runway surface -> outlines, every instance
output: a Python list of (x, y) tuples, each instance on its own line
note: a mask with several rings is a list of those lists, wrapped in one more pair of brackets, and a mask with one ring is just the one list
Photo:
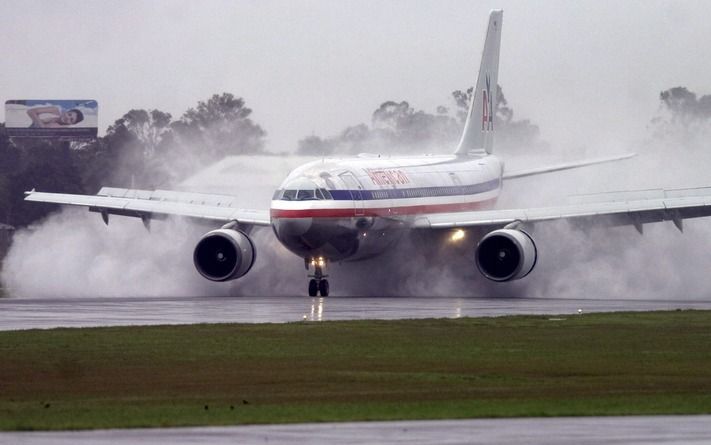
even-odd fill
[(255, 323), (368, 319), (450, 318), (526, 314), (577, 314), (579, 309), (583, 312), (638, 311), (684, 309), (711, 309), (711, 301), (647, 300), (531, 299), (476, 298), (346, 297), (309, 298), (305, 297), (203, 297), (117, 298), (72, 298), (38, 299), (9, 297), (0, 299), (0, 330), (13, 330), (39, 328), (202, 323), (231, 322)]
[(124, 444), (147, 443), (193, 444), (198, 443), (225, 444), (289, 444), (296, 443), (325, 444), (394, 444), (398, 443), (417, 444), (546, 444), (550, 445), (645, 444), (707, 444), (711, 442), (711, 416), (632, 416), (622, 417), (499, 419), (486, 419), (439, 421), (312, 424), (226, 427), (111, 430), (76, 432), (34, 432), (0, 433), (0, 443), (41, 445), (48, 444)]

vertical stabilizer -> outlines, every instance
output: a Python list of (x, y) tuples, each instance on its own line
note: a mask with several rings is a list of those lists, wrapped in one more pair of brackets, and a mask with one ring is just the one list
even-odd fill
[(497, 105), (498, 68), (503, 14), (503, 10), (494, 10), (490, 14), (482, 57), (476, 85), (474, 89), (465, 125), (460, 142), (455, 153), (459, 155), (465, 155), (472, 152), (481, 152), (492, 153), (493, 149), (494, 123), (494, 116)]

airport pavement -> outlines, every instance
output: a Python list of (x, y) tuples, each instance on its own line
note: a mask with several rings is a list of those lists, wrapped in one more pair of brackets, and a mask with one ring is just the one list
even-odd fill
[(225, 444), (267, 444), (274, 445), (299, 443), (320, 444), (468, 444), (513, 444), (580, 445), (617, 444), (636, 445), (647, 444), (664, 445), (679, 444), (690, 445), (711, 443), (711, 416), (630, 416), (624, 417), (494, 419), (431, 421), (369, 422), (219, 427), (116, 430), (54, 432), (32, 432), (0, 433), (0, 444), (59, 445), (160, 443), (181, 444), (209, 443), (214, 445)]
[(448, 318), (528, 314), (575, 315), (580, 311), (585, 312), (638, 311), (684, 309), (711, 309), (711, 301), (556, 299), (529, 298), (515, 299), (508, 298), (374, 297), (335, 297), (319, 298), (297, 297), (195, 297), (111, 298), (69, 298), (41, 299), (0, 297), (0, 330), (11, 330), (41, 328), (204, 323), (229, 322), (253, 323), (368, 319)]

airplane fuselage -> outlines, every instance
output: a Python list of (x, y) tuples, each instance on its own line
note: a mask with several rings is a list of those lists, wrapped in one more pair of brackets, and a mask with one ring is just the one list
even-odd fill
[(272, 227), (279, 241), (293, 253), (304, 258), (324, 257), (331, 261), (358, 260), (378, 255), (397, 242), (404, 231), (419, 215), (488, 209), (493, 206), (501, 190), (503, 163), (494, 155), (462, 156), (379, 157), (375, 155), (362, 155), (356, 158), (342, 159), (326, 159), (309, 163), (295, 169), (285, 180), (274, 194), (270, 211)]

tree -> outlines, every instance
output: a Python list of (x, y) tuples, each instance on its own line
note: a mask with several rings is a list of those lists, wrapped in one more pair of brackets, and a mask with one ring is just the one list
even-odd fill
[(108, 162), (112, 167), (112, 172), (109, 178), (116, 183), (145, 188), (154, 188), (167, 185), (172, 177), (169, 157), (170, 153), (166, 147), (172, 140), (171, 114), (156, 109), (150, 110), (132, 109), (107, 129), (106, 135), (96, 148), (104, 152), (102, 157), (96, 160), (103, 162)]
[(197, 106), (186, 111), (180, 119), (172, 125), (177, 137), (183, 145), (190, 145), (196, 150), (199, 158), (204, 161), (213, 162), (229, 155), (263, 153), (266, 132), (249, 118), (253, 110), (246, 107), (244, 99), (236, 97), (228, 92), (221, 95), (214, 95), (206, 101), (200, 101)]
[(42, 191), (50, 191), (60, 193), (84, 193), (79, 171), (70, 150), (70, 144), (67, 142), (36, 139), (23, 139), (16, 143), (19, 149), (19, 157), (16, 170), (10, 174), (9, 179), (10, 214), (7, 222), (15, 227), (28, 225), (34, 221), (45, 216), (56, 207), (55, 205), (30, 203), (24, 202), (24, 191), (35, 189)]
[(677, 143), (690, 148), (700, 147), (708, 148), (708, 141), (711, 136), (711, 95), (706, 95), (699, 97), (693, 92), (684, 87), (679, 86), (662, 91), (659, 96), (660, 106), (656, 116), (651, 120), (650, 127), (654, 138), (664, 141)]
[[(451, 93), (457, 107), (457, 117), (462, 126), (463, 126), (466, 121), (470, 104), (472, 99), (473, 87), (469, 87), (466, 91), (457, 90)], [(513, 121), (513, 110), (508, 106), (508, 102), (505, 97), (502, 89), (500, 85), (497, 85), (497, 104), (495, 116), (496, 122), (504, 125)]]
[(115, 122), (113, 126), (109, 127), (106, 133), (116, 133), (120, 131), (124, 131), (133, 135), (142, 148), (144, 158), (150, 159), (155, 155), (156, 151), (166, 135), (171, 132), (171, 114), (154, 109), (149, 111), (138, 109), (133, 109)]
[(23, 191), (31, 189), (69, 193), (94, 194), (103, 186), (131, 187), (151, 189), (166, 187), (184, 178), (209, 162), (215, 162), (226, 155), (246, 153), (263, 153), (265, 131), (249, 118), (252, 111), (245, 106), (244, 100), (226, 92), (212, 97), (185, 112), (179, 121), (173, 121), (169, 113), (158, 110), (132, 109), (109, 126), (105, 136), (86, 142), (63, 142), (40, 139), (24, 139), (12, 140), (7, 137), (4, 126), (0, 122), (0, 222), (18, 226), (28, 225), (57, 207), (49, 204), (28, 204), (23, 201)]
[(324, 139), (314, 135), (310, 135), (298, 141), (297, 150), (297, 154), (307, 156), (321, 156), (333, 153), (334, 149), (334, 145), (332, 140)]
[[(454, 116), (451, 116), (448, 107), (438, 106), (435, 114), (415, 109), (406, 101), (384, 101), (372, 114), (370, 127), (364, 124), (348, 127), (336, 136), (323, 139), (315, 135), (302, 139), (299, 143), (297, 152), (301, 154), (353, 154), (365, 151), (376, 151), (388, 153), (448, 153), (452, 151), (459, 138), (468, 114), (473, 88), (465, 90), (456, 90), (452, 94), (455, 103)], [(495, 117), (495, 127), (497, 131), (495, 146), (507, 150), (526, 148), (544, 149), (547, 145), (540, 140), (538, 127), (527, 120), (514, 120), (514, 114), (499, 85), (497, 107)]]
[(663, 106), (667, 108), (675, 118), (688, 120), (699, 119), (706, 119), (711, 118), (711, 95), (702, 96), (698, 100), (696, 94), (683, 87), (676, 87), (660, 92), (660, 98)]
[(11, 179), (11, 175), (18, 170), (19, 164), (19, 151), (16, 146), (12, 144), (6, 133), (4, 124), (0, 122), (0, 223), (10, 224), (12, 213), (12, 203), (13, 201), (11, 193), (12, 189)]
[(452, 94), (457, 110), (456, 116), (462, 127), (466, 121), (470, 104), (472, 97), (473, 87), (470, 87), (464, 91), (460, 90), (455, 90)]
[[(547, 144), (540, 140), (540, 131), (538, 126), (532, 123), (528, 119), (520, 120), (514, 120), (514, 111), (509, 105), (500, 85), (497, 85), (497, 104), (494, 116), (494, 126), (496, 133), (494, 147), (506, 151), (512, 151), (547, 148)], [(462, 127), (466, 121), (473, 91), (473, 86), (464, 91), (456, 90), (452, 94), (457, 109), (456, 116)]]

